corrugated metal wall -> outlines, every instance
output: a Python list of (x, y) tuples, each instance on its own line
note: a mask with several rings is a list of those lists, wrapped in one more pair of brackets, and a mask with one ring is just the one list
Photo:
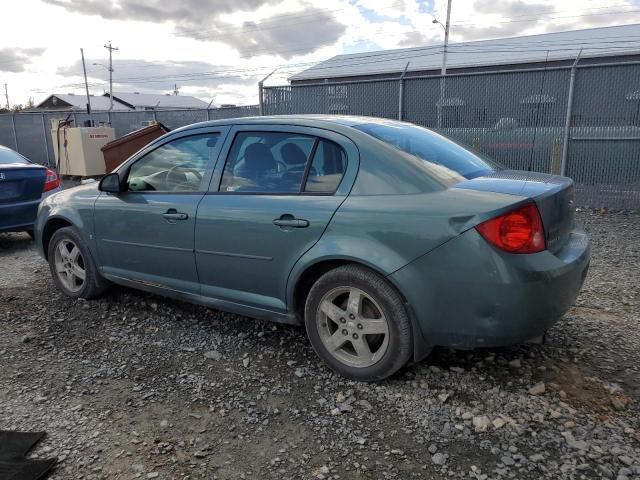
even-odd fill
[[(267, 87), (263, 89), (263, 113), (269, 115), (322, 113), (398, 118), (437, 130), (488, 155), (509, 168), (555, 173), (564, 172), (576, 181), (576, 201), (581, 206), (640, 209), (640, 63), (577, 66), (574, 71), (573, 106), (568, 130), (566, 126), (571, 77), (571, 68), (557, 68), (455, 75), (389, 80)], [(32, 160), (42, 163), (53, 162), (49, 119), (66, 117), (67, 113), (29, 113), (0, 115), (0, 144), (16, 149)], [(141, 127), (151, 120), (157, 120), (173, 128), (205, 120), (257, 115), (260, 109), (256, 106), (202, 110), (111, 112), (111, 121), (118, 137)], [(107, 113), (94, 114), (94, 120), (108, 122)], [(74, 115), (77, 126), (87, 119), (87, 114)], [(565, 134), (567, 139), (567, 154), (563, 161)]]

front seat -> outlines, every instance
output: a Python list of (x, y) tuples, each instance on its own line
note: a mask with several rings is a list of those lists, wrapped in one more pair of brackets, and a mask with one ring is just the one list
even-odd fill
[(304, 170), (307, 160), (307, 156), (304, 152), (301, 147), (293, 143), (287, 143), (282, 147), (281, 152), (282, 159), (285, 164), (291, 169), (300, 169)]
[(304, 152), (301, 147), (293, 143), (286, 143), (281, 150), (282, 161), (287, 165), (288, 170), (283, 177), (283, 186), (288, 191), (297, 191), (300, 187), (306, 166), (307, 162), (307, 156)]

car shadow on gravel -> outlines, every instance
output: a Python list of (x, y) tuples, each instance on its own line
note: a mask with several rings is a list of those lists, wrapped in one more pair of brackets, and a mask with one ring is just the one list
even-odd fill
[(17, 252), (26, 251), (32, 249), (34, 245), (33, 239), (25, 232), (19, 233), (0, 233), (0, 252), (5, 251)]

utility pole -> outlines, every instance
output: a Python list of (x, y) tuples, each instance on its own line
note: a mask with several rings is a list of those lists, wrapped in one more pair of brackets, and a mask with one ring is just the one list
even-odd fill
[(103, 46), (109, 50), (109, 90), (110, 104), (109, 111), (113, 110), (113, 100), (112, 79), (113, 75), (112, 57), (112, 53), (114, 50), (118, 50), (118, 48), (112, 46), (111, 41), (109, 41), (108, 45)]
[[(448, 0), (446, 21), (444, 27), (444, 40), (442, 61), (440, 85), (440, 98), (437, 111), (438, 115), (437, 121), (438, 123), (438, 129), (442, 129), (442, 111), (445, 95), (445, 79), (447, 67), (447, 60), (450, 25), (450, 21), (452, 0)], [(432, 23), (441, 23), (434, 19)]]
[(88, 86), (86, 68), (84, 55), (83, 50), (83, 48), (80, 48), (82, 64), (84, 77), (85, 86), (87, 101), (87, 112), (91, 121), (91, 103)]
[(177, 84), (174, 84), (174, 88), (173, 92), (174, 96), (177, 96), (179, 94), (179, 90)]
[(4, 85), (5, 91), (6, 105), (6, 109), (9, 110), (10, 110), (10, 106), (8, 94), (8, 85), (6, 82)]

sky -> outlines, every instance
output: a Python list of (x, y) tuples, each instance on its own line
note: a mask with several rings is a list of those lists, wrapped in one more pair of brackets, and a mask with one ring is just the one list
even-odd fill
[[(24, 104), (31, 98), (37, 103), (53, 93), (84, 93), (80, 48), (84, 49), (90, 92), (101, 96), (108, 88), (108, 50), (103, 46), (110, 42), (119, 49), (113, 52), (113, 70), (114, 92), (172, 93), (176, 87), (180, 95), (193, 95), (215, 105), (228, 104), (244, 105), (257, 103), (258, 81), (276, 68), (276, 73), (267, 80), (266, 85), (286, 84), (289, 75), (341, 53), (367, 52), (385, 49), (442, 44), (443, 26), (432, 23), (434, 18), (445, 23), (447, 0), (212, 0), (3, 0), (3, 25), (0, 29), (0, 105), (4, 106), (4, 86), (6, 82), (11, 105)], [(452, 0), (451, 25), (451, 42), (496, 38), (623, 24), (640, 23), (640, 0)]]

